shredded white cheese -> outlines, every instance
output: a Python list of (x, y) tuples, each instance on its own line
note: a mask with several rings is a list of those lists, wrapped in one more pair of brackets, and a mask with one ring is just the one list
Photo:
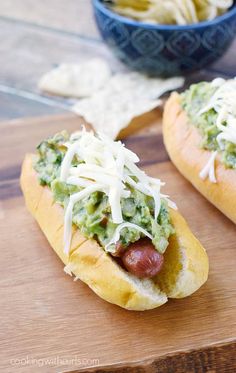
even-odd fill
[(209, 160), (205, 166), (204, 167), (199, 174), (200, 178), (204, 180), (208, 177), (209, 177), (209, 179), (212, 183), (216, 183), (217, 182), (215, 174), (215, 160), (217, 155), (217, 151), (216, 151), (212, 153)]
[[(173, 208), (177, 207), (166, 196), (160, 194), (160, 189), (163, 184), (160, 180), (148, 176), (135, 165), (139, 160), (136, 154), (129, 150), (119, 141), (115, 142), (102, 134), (96, 136), (93, 132), (87, 132), (84, 130), (71, 135), (70, 142), (63, 144), (68, 148), (61, 166), (60, 180), (70, 184), (79, 186), (82, 190), (70, 196), (68, 204), (66, 208), (64, 220), (64, 250), (67, 255), (70, 251), (72, 232), (72, 220), (74, 204), (92, 193), (98, 191), (105, 193), (108, 197), (111, 210), (111, 216), (112, 220), (117, 226), (115, 233), (110, 242), (105, 249), (109, 250), (112, 243), (116, 243), (119, 239), (120, 231), (125, 227), (130, 227), (140, 231), (146, 236), (152, 239), (152, 236), (148, 232), (138, 225), (123, 221), (121, 205), (121, 198), (128, 198), (130, 195), (130, 186), (153, 198), (155, 207), (155, 220), (158, 216), (160, 211), (161, 202), (161, 198), (166, 199), (168, 203)], [(76, 156), (80, 163), (76, 166), (71, 163)]]
[[(224, 150), (226, 141), (236, 144), (236, 78), (226, 81), (221, 78), (217, 78), (211, 82), (212, 86), (217, 87), (216, 91), (208, 103), (205, 107), (201, 109), (198, 115), (201, 115), (212, 109), (214, 109), (217, 114), (216, 125), (220, 132), (216, 138), (218, 143), (221, 150)], [(211, 182), (216, 182), (214, 167), (217, 152), (215, 151), (211, 156), (207, 164), (200, 173), (200, 177), (205, 179), (208, 174)]]
[(85, 188), (81, 191), (77, 193), (71, 195), (69, 201), (68, 205), (66, 209), (64, 223), (64, 252), (69, 255), (70, 246), (71, 242), (72, 228), (72, 218), (73, 208), (76, 202), (77, 202), (86, 197), (92, 193), (98, 191), (103, 191), (104, 189), (103, 185), (96, 183), (92, 183), (94, 184)]
[(114, 246), (111, 246), (114, 244), (119, 241), (121, 230), (125, 228), (130, 228), (135, 229), (141, 232), (146, 236), (152, 240), (153, 238), (151, 234), (146, 230), (141, 227), (129, 222), (124, 222), (117, 227), (114, 235), (110, 242), (107, 244), (105, 248), (107, 251), (114, 252), (115, 250)]

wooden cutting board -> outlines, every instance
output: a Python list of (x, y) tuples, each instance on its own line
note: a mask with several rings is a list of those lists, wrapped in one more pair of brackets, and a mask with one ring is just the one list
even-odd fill
[(166, 181), (165, 190), (177, 204), (194, 232), (208, 251), (210, 262), (210, 273), (208, 282), (194, 295), (182, 300), (171, 300), (159, 309), (143, 312), (130, 312), (105, 302), (96, 296), (87, 286), (79, 281), (75, 282), (63, 272), (63, 265), (50, 247), (36, 223), (26, 210), (19, 186), (20, 167), (25, 152), (32, 151), (41, 139), (61, 129), (77, 130), (81, 121), (72, 115), (21, 120), (1, 124), (0, 193), (1, 274), (0, 285), (0, 307), (1, 313), (0, 330), (1, 372), (76, 372), (80, 370), (106, 372), (116, 371), (123, 372), (234, 372), (236, 368), (235, 352), (236, 340), (236, 234), (235, 225), (207, 202), (177, 171), (169, 161), (162, 142), (160, 116), (157, 110), (140, 119), (152, 125), (141, 132), (126, 139), (127, 146), (139, 154), (142, 166), (149, 173)]

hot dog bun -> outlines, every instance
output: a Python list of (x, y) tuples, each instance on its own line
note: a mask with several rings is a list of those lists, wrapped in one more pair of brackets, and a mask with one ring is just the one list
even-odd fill
[(193, 235), (182, 216), (177, 211), (171, 210), (172, 220), (177, 233), (171, 237), (169, 246), (165, 254), (165, 263), (162, 270), (155, 279), (149, 279), (141, 280), (122, 269), (99, 245), (95, 240), (87, 239), (81, 234), (77, 228), (73, 226), (73, 235), (70, 256), (66, 256), (63, 251), (63, 219), (64, 213), (62, 207), (53, 201), (53, 197), (49, 188), (40, 186), (37, 175), (32, 166), (33, 155), (26, 155), (23, 165), (21, 176), (21, 185), (28, 209), (37, 221), (52, 247), (64, 263), (67, 269), (84, 282), (96, 293), (105, 300), (130, 310), (143, 310), (155, 308), (167, 302), (168, 297), (179, 298), (187, 296), (195, 292), (208, 278), (208, 259), (205, 251), (199, 242)]
[(211, 183), (208, 179), (202, 180), (199, 176), (200, 172), (206, 164), (209, 159), (211, 152), (200, 148), (201, 136), (195, 126), (190, 124), (187, 115), (181, 107), (179, 94), (173, 93), (166, 103), (163, 118), (163, 130), (164, 142), (167, 150), (172, 161), (178, 169), (195, 187), (202, 194), (213, 204), (236, 224), (236, 203), (232, 202), (236, 200), (236, 174), (235, 170), (225, 168), (224, 164), (217, 157), (216, 162), (215, 171), (217, 180), (217, 184)]

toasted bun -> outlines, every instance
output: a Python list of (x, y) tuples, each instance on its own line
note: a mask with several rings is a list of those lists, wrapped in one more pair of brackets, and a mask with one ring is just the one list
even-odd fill
[(96, 293), (105, 300), (130, 310), (143, 310), (155, 308), (165, 303), (168, 297), (180, 298), (189, 295), (195, 291), (208, 279), (208, 259), (204, 249), (191, 232), (186, 223), (179, 213), (175, 211), (170, 212), (177, 233), (171, 237), (169, 246), (165, 254), (165, 263), (163, 269), (155, 279), (149, 279), (141, 280), (122, 269), (100, 246), (95, 240), (86, 239), (77, 228), (73, 226), (73, 232), (70, 255), (66, 256), (63, 251), (63, 210), (61, 206), (53, 201), (53, 197), (49, 188), (40, 186), (37, 175), (32, 166), (33, 155), (27, 155), (23, 164), (21, 178), (21, 185), (28, 208), (37, 221), (52, 247), (66, 266), (66, 270), (72, 273), (84, 282)]
[(202, 180), (199, 176), (200, 172), (206, 164), (209, 159), (211, 152), (200, 148), (201, 136), (197, 129), (189, 123), (187, 115), (182, 109), (180, 103), (180, 97), (177, 93), (173, 93), (168, 100), (165, 106), (163, 120), (163, 130), (164, 142), (167, 150), (172, 161), (178, 169), (195, 187), (201, 193), (213, 204), (236, 224), (236, 203), (232, 203), (236, 198), (236, 174), (235, 170), (225, 168), (224, 164), (220, 161), (219, 156), (216, 160), (215, 172), (216, 172), (217, 183), (211, 183), (208, 179)]

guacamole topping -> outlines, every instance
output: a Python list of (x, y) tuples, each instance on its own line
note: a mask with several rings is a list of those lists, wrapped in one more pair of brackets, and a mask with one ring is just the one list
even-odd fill
[(169, 214), (169, 206), (176, 207), (165, 195), (160, 194), (160, 189), (163, 184), (160, 180), (149, 177), (134, 164), (139, 160), (137, 156), (129, 150), (120, 142), (114, 142), (102, 135), (95, 135), (84, 130), (70, 135), (64, 131), (42, 142), (37, 148), (38, 154), (34, 167), (38, 174), (40, 184), (50, 188), (56, 202), (60, 203), (65, 209), (64, 234), (65, 253), (69, 253), (72, 223), (74, 223), (86, 237), (95, 239), (108, 252), (114, 252), (118, 242), (125, 248), (142, 237), (149, 237), (155, 247), (160, 253), (164, 253), (168, 245), (169, 236), (174, 233)]
[(206, 167), (203, 171), (202, 176), (206, 176), (209, 169), (213, 177), (213, 173), (211, 167), (214, 163), (217, 154), (219, 154), (222, 161), (227, 168), (236, 169), (236, 79), (232, 79), (227, 81), (223, 79), (218, 78), (210, 82), (203, 82), (193, 85), (181, 95), (183, 108), (187, 113), (191, 123), (195, 125), (199, 130), (202, 136), (202, 141), (200, 146), (205, 149), (213, 152)]

